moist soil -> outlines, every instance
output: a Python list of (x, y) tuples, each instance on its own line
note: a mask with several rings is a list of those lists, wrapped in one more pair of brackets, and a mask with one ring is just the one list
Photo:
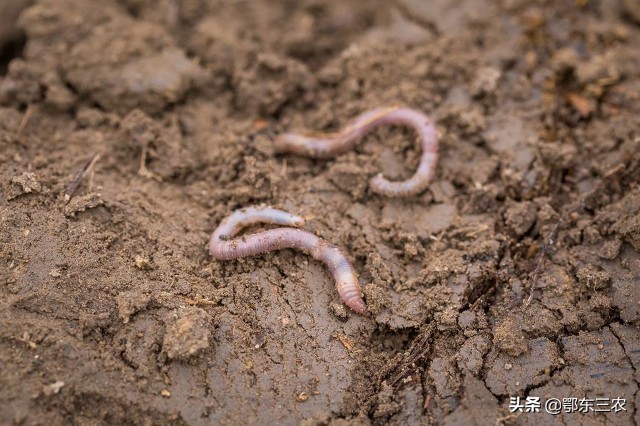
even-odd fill
[[(640, 78), (640, 2), (632, 0), (489, 1), (351, 0), (253, 1), (157, 0), (43, 0), (1, 2), (0, 131), (0, 424), (302, 424), (307, 425), (434, 424), (631, 424), (640, 422)], [(343, 307), (325, 266), (298, 251), (285, 250), (234, 261), (214, 261), (205, 249), (211, 232), (232, 210), (263, 203), (307, 217), (306, 229), (341, 247), (356, 267), (370, 313), (360, 316)], [(382, 197), (369, 190), (368, 180), (379, 172), (396, 181), (411, 176), (421, 152), (411, 128), (377, 128), (351, 153), (323, 161), (273, 153), (273, 137), (286, 130), (337, 131), (360, 112), (390, 104), (412, 107), (431, 115), (440, 135), (440, 160), (429, 188), (418, 196), (396, 199)], [(510, 413), (509, 399), (515, 397), (626, 399), (621, 412)]]

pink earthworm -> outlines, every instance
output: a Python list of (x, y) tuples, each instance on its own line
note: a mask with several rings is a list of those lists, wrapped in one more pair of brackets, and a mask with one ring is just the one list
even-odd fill
[[(211, 256), (219, 260), (227, 260), (245, 257), (280, 249), (291, 248), (299, 250), (326, 264), (335, 281), (337, 290), (344, 303), (355, 312), (363, 314), (368, 310), (362, 298), (357, 276), (351, 264), (339, 248), (330, 244), (323, 239), (307, 231), (295, 229), (304, 225), (305, 221), (302, 217), (280, 210), (268, 207), (250, 207), (234, 211), (231, 215), (224, 219), (213, 233), (210, 240), (209, 249)], [(272, 229), (232, 239), (241, 229), (257, 223), (265, 223), (290, 226)]]
[(376, 109), (360, 114), (338, 133), (305, 134), (287, 133), (279, 135), (275, 140), (275, 150), (279, 153), (289, 153), (316, 158), (331, 158), (344, 153), (352, 149), (361, 141), (363, 136), (379, 125), (394, 125), (399, 124), (411, 127), (417, 131), (422, 147), (422, 156), (416, 172), (412, 177), (404, 181), (394, 182), (387, 180), (381, 173), (371, 179), (370, 184), (373, 191), (382, 195), (393, 197), (416, 195), (427, 188), (438, 159), (438, 138), (436, 130), (430, 119), (424, 114), (413, 109), (394, 107)]

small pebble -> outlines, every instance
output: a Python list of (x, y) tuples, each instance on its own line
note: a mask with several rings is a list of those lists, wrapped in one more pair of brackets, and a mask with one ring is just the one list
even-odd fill
[(137, 268), (142, 269), (149, 269), (150, 267), (150, 259), (146, 256), (136, 255), (135, 260), (135, 264)]
[(61, 388), (66, 384), (62, 381), (57, 381), (51, 384), (50, 384), (43, 387), (43, 393), (47, 396), (48, 396), (60, 393)]

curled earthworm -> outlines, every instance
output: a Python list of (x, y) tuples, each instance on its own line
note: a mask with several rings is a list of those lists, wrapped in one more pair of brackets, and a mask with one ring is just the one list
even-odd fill
[(371, 179), (370, 184), (373, 191), (382, 195), (393, 197), (415, 195), (427, 188), (438, 158), (438, 139), (436, 130), (430, 119), (424, 114), (415, 110), (406, 108), (391, 107), (376, 109), (360, 114), (339, 132), (313, 135), (309, 134), (284, 133), (275, 138), (275, 151), (281, 153), (291, 153), (314, 158), (330, 158), (344, 153), (354, 148), (369, 131), (381, 124), (390, 125), (402, 124), (413, 128), (417, 131), (422, 147), (422, 156), (416, 172), (412, 177), (404, 181), (393, 182), (386, 179), (381, 173)]
[[(217, 260), (227, 260), (255, 255), (274, 250), (289, 248), (300, 250), (308, 254), (327, 265), (335, 281), (337, 290), (344, 303), (355, 312), (362, 314), (366, 312), (367, 308), (361, 296), (361, 291), (356, 273), (348, 260), (338, 247), (330, 244), (310, 232), (293, 228), (303, 226), (305, 222), (304, 218), (284, 211), (268, 207), (249, 207), (234, 212), (223, 220), (211, 236), (209, 247), (210, 254)], [(258, 223), (266, 223), (289, 226), (260, 232), (232, 239), (242, 228)]]

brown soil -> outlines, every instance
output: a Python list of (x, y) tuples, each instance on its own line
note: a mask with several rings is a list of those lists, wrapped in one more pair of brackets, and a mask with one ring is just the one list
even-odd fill
[[(631, 424), (640, 422), (640, 75), (640, 2), (629, 0), (494, 1), (346, 0), (219, 1), (191, 0), (21, 0), (22, 12), (2, 13), (0, 84), (0, 424), (9, 424), (474, 424)], [(265, 203), (310, 217), (307, 228), (343, 248), (357, 268), (371, 314), (363, 317), (344, 310), (326, 268), (300, 252), (286, 250), (238, 261), (214, 262), (205, 251), (210, 232), (235, 208)], [(385, 199), (368, 190), (367, 180), (381, 170), (390, 179), (406, 178), (416, 168), (420, 153), (410, 130), (381, 128), (354, 152), (326, 162), (273, 154), (273, 136), (287, 129), (337, 130), (360, 111), (392, 104), (412, 106), (432, 115), (441, 134), (441, 158), (431, 186), (420, 197)], [(626, 411), (618, 413), (509, 414), (509, 396), (627, 398)], [(94, 154), (101, 156), (73, 194), (66, 187)]]

